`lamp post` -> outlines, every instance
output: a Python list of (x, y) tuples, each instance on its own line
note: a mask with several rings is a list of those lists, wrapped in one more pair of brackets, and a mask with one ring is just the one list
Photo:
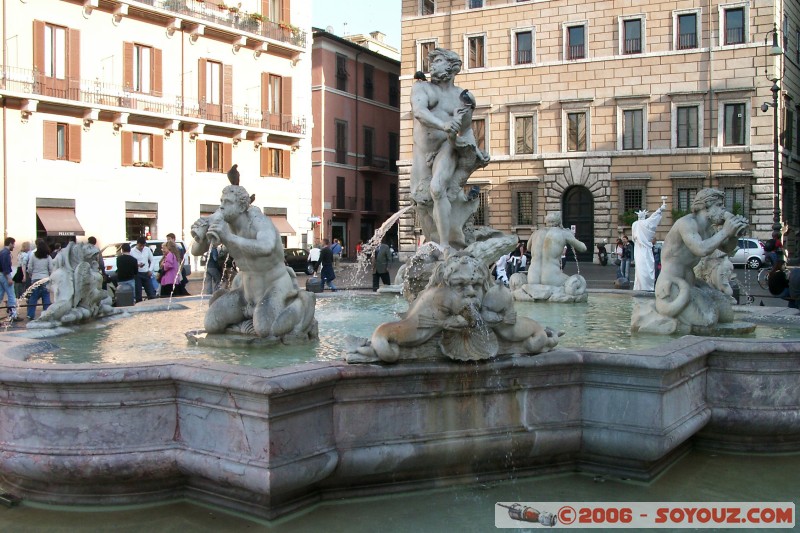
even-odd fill
[[(778, 126), (779, 120), (778, 116), (780, 87), (777, 82), (782, 78), (777, 71), (777, 58), (776, 60), (776, 71), (771, 78), (768, 74), (768, 65), (765, 64), (765, 76), (774, 83), (771, 88), (772, 96), (772, 102), (766, 102), (761, 105), (762, 112), (767, 112), (770, 106), (773, 108), (773, 191), (774, 195), (773, 202), (773, 215), (772, 238), (776, 240), (780, 240), (781, 234), (780, 209), (779, 142), (779, 130)], [(769, 55), (774, 56), (780, 56), (784, 52), (778, 43), (779, 38), (777, 25), (776, 23), (770, 33), (772, 34), (772, 45), (769, 50)], [(767, 37), (765, 37), (765, 46), (768, 44)]]

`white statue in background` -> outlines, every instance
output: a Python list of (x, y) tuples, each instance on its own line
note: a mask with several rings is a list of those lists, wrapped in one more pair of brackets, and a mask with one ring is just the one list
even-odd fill
[(655, 283), (655, 266), (652, 242), (666, 206), (666, 202), (662, 204), (654, 213), (647, 217), (647, 210), (637, 211), (638, 220), (633, 223), (631, 233), (634, 244), (634, 256), (636, 272), (633, 290), (654, 291)]

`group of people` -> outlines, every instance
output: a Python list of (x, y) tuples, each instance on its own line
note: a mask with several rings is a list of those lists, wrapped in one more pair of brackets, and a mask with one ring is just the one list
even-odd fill
[(9, 316), (13, 321), (21, 320), (18, 314), (18, 299), (32, 286), (34, 287), (28, 296), (27, 305), (27, 319), (33, 319), (35, 315), (35, 310), (40, 298), (45, 311), (51, 304), (50, 293), (46, 283), (38, 283), (50, 276), (53, 270), (53, 260), (49, 246), (43, 238), (36, 241), (36, 249), (32, 251), (29, 242), (24, 243), (17, 259), (17, 269), (12, 269), (12, 257), (11, 252), (15, 249), (16, 241), (13, 237), (7, 237), (4, 242), (4, 246), (0, 253), (0, 269), (4, 273), (0, 282), (0, 303), (4, 295), (7, 299), (7, 305)]
[(519, 272), (524, 272), (527, 268), (527, 253), (525, 241), (520, 241), (512, 252), (502, 255), (495, 263), (493, 267), (495, 278), (507, 286), (509, 285), (509, 279), (512, 274)]
[(143, 301), (142, 290), (148, 299), (153, 299), (157, 297), (156, 291), (160, 284), (160, 296), (189, 295), (186, 286), (190, 272), (189, 263), (177, 243), (175, 233), (169, 233), (166, 240), (162, 245), (163, 254), (156, 270), (156, 260), (151, 249), (148, 245), (146, 237), (139, 237), (134, 248), (127, 243), (121, 245), (121, 254), (117, 259), (117, 272), (118, 285), (126, 285), (132, 288), (134, 293), (134, 298), (137, 303)]
[(322, 290), (327, 285), (333, 292), (338, 290), (333, 281), (336, 277), (334, 267), (334, 263), (339, 263), (337, 258), (341, 258), (342, 246), (338, 239), (334, 239), (332, 244), (329, 239), (323, 239), (322, 246), (317, 245), (313, 246), (309, 252), (308, 261), (314, 277), (320, 272)]

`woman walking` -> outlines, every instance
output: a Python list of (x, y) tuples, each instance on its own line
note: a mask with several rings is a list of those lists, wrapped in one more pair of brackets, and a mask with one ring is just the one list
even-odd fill
[[(33, 285), (46, 278), (49, 278), (53, 270), (53, 261), (51, 257), (49, 248), (44, 240), (41, 239), (36, 242), (36, 251), (28, 258), (27, 265), (27, 278)], [(44, 283), (33, 289), (28, 299), (27, 316), (29, 320), (33, 320), (35, 316), (36, 307), (40, 297), (43, 305), (43, 311), (48, 309), (51, 303), (49, 291), (48, 283)]]

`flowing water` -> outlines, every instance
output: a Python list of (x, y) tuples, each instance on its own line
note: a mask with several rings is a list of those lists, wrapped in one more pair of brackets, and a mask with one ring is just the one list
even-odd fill
[[(340, 360), (344, 359), (345, 337), (351, 335), (368, 338), (380, 323), (396, 320), (408, 309), (407, 301), (396, 295), (365, 293), (337, 294), (317, 298), (316, 317), (319, 323), (319, 341), (308, 344), (281, 346), (270, 348), (218, 348), (198, 346), (186, 340), (184, 332), (202, 327), (209, 300), (180, 299), (187, 309), (172, 309), (167, 317), (162, 313), (143, 313), (132, 316), (98, 322), (82, 327), (78, 333), (50, 339), (58, 348), (32, 355), (28, 361), (59, 363), (129, 363), (176, 358), (188, 358), (246, 365), (262, 368), (272, 368), (312, 361)], [(631, 335), (629, 328), (633, 299), (626, 295), (590, 294), (588, 302), (576, 304), (532, 303), (515, 303), (518, 315), (533, 318), (543, 325), (566, 332), (559, 340), (559, 347), (625, 350), (635, 348), (650, 348), (663, 345), (666, 339), (658, 335)], [(790, 325), (760, 326), (747, 338), (764, 339), (787, 338), (800, 339), (800, 329)], [(169, 322), (169, 330), (164, 332), (164, 322)]]

